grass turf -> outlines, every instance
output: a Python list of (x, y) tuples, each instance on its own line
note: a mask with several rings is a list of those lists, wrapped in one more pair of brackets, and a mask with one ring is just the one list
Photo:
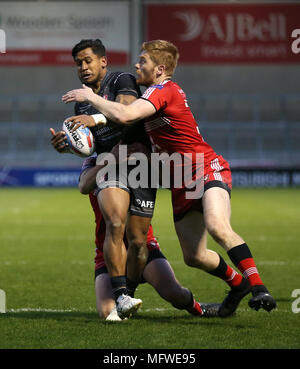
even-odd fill
[[(248, 296), (242, 301), (236, 315), (225, 319), (216, 318), (200, 319), (174, 309), (159, 297), (149, 285), (140, 285), (137, 295), (143, 299), (143, 307), (137, 316), (121, 323), (105, 323), (98, 318), (95, 307), (93, 271), (94, 243), (94, 221), (88, 198), (79, 194), (76, 189), (0, 189), (0, 289), (5, 290), (7, 297), (7, 314), (0, 314), (0, 348), (67, 349), (105, 348), (160, 349), (283, 349), (300, 347), (300, 314), (292, 313), (292, 291), (300, 288), (299, 212), (300, 198), (298, 189), (234, 189), (232, 196), (232, 227), (247, 240), (263, 280), (278, 302), (278, 309), (270, 313), (250, 310), (247, 304)], [(173, 226), (169, 192), (161, 190), (158, 195), (153, 222), (155, 233), (180, 282), (192, 290), (196, 298), (202, 301), (222, 301), (228, 289), (225, 283), (201, 271), (185, 266)], [(228, 261), (226, 253), (209, 238), (209, 247), (220, 253)]]

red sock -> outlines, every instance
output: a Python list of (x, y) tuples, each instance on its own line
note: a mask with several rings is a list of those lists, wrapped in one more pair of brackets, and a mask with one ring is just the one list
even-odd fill
[(227, 264), (226, 263), (223, 258), (219, 254), (220, 261), (218, 267), (214, 270), (210, 271), (209, 274), (211, 274), (224, 280), (230, 287), (239, 286), (243, 279), (243, 277)]
[(193, 306), (192, 307), (187, 309), (188, 312), (193, 315), (197, 316), (201, 316), (203, 315), (203, 311), (200, 304), (194, 299), (193, 304)]
[(251, 253), (246, 243), (241, 245), (237, 246), (228, 251), (228, 254), (233, 263), (234, 263), (241, 272), (246, 279), (247, 279), (251, 286), (258, 285), (263, 285), (263, 283), (258, 272), (257, 268)]
[(251, 286), (258, 285), (263, 285), (263, 283), (258, 272), (257, 268), (253, 258), (246, 258), (248, 259), (241, 260), (237, 267), (241, 272), (243, 275), (249, 282)]
[(224, 281), (231, 287), (235, 287), (240, 285), (243, 279), (242, 275), (241, 275), (228, 265), (227, 264), (227, 269), (225, 275)]

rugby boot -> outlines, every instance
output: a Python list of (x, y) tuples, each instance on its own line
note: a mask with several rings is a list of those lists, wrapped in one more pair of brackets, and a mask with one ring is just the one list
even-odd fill
[(133, 298), (128, 295), (121, 294), (118, 298), (116, 302), (118, 315), (122, 319), (129, 317), (133, 314), (140, 308), (142, 304), (142, 300), (140, 299)]
[(198, 302), (195, 300), (194, 299), (193, 307), (187, 309), (188, 312), (192, 315), (203, 317), (217, 317), (218, 315), (218, 311), (221, 304), (213, 303), (206, 303)]
[(269, 312), (277, 307), (276, 302), (274, 298), (273, 298), (265, 287), (266, 286), (254, 286), (252, 292), (253, 296), (249, 301), (248, 303), (249, 307), (257, 311), (261, 308)]
[(248, 281), (244, 278), (239, 286), (232, 287), (225, 299), (223, 301), (219, 309), (218, 313), (220, 317), (226, 317), (230, 316), (234, 314), (241, 300), (251, 291), (251, 287)]
[(208, 317), (206, 318), (213, 317), (218, 317), (219, 315), (219, 311), (221, 304), (219, 303), (200, 303), (203, 313), (203, 317)]
[(119, 316), (117, 312), (117, 311), (115, 306), (112, 311), (110, 313), (106, 318), (105, 320), (108, 321), (122, 321), (122, 320)]

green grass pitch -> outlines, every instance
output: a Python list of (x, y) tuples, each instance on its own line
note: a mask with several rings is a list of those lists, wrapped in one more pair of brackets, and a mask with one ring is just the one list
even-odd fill
[[(299, 218), (300, 200), (299, 189), (235, 189), (232, 194), (232, 226), (247, 241), (254, 256), (263, 280), (278, 302), (278, 309), (270, 313), (250, 310), (247, 303), (248, 297), (243, 300), (235, 316), (224, 319), (217, 318), (201, 319), (189, 315), (184, 311), (178, 311), (161, 299), (149, 285), (140, 286), (136, 295), (143, 299), (143, 307), (133, 319), (119, 323), (105, 323), (98, 318), (95, 307), (93, 270), (94, 246), (94, 221), (88, 198), (74, 189), (0, 189), (0, 288), (7, 293), (7, 314), (0, 314), (0, 348), (35, 348), (76, 348), (193, 349), (247, 349), (300, 348), (300, 315), (292, 312), (292, 291), (300, 288), (300, 229)], [(203, 272), (184, 265), (180, 249), (173, 226), (169, 191), (161, 190), (158, 195), (153, 223), (155, 232), (163, 251), (171, 263), (180, 282), (191, 289), (198, 300), (215, 302), (222, 301), (228, 289), (225, 283)], [(209, 247), (220, 252), (228, 262), (227, 254), (209, 238)]]

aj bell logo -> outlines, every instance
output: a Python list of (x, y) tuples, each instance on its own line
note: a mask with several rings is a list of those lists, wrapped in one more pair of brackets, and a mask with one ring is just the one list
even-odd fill
[(291, 48), (293, 53), (295, 54), (299, 54), (300, 52), (300, 29), (294, 29), (291, 35), (292, 38), (296, 38), (295, 39), (292, 43)]

